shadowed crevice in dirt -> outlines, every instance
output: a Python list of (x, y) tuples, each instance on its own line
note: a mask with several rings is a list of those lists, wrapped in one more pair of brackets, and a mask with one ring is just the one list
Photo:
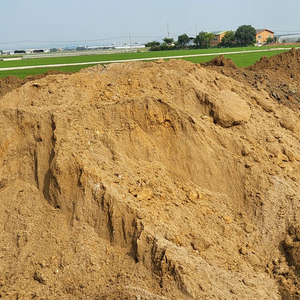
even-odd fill
[[(56, 143), (55, 133), (56, 125), (54, 121), (54, 117), (52, 114), (51, 119), (51, 126), (52, 132), (51, 141), (52, 145), (48, 162), (48, 169), (44, 177), (43, 193), (46, 200), (50, 203), (56, 202), (50, 199), (50, 185), (51, 181), (55, 181), (55, 179), (53, 176), (51, 168), (55, 155), (55, 141)], [(54, 185), (58, 186), (56, 181), (56, 184)]]

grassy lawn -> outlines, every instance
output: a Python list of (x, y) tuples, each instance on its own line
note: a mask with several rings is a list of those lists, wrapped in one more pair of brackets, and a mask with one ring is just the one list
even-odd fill
[(61, 67), (45, 68), (38, 68), (19, 70), (1, 71), (0, 74), (0, 78), (3, 78), (9, 76), (16, 76), (22, 79), (28, 76), (33, 76), (39, 74), (43, 74), (50, 70), (55, 70), (60, 71), (66, 73), (72, 72), (72, 73), (80, 71), (81, 69), (93, 66), (93, 64), (89, 65), (79, 66), (65, 66)]
[(247, 67), (253, 65), (255, 62), (260, 60), (262, 56), (270, 57), (281, 53), (285, 51), (282, 51), (279, 50), (277, 51), (264, 52), (250, 53), (248, 54), (244, 53), (233, 55), (225, 55), (226, 58), (230, 58), (234, 62), (236, 66), (241, 67)]
[[(232, 54), (224, 55), (225, 58), (228, 58), (232, 60), (236, 66), (240, 68), (247, 67), (252, 65), (257, 61), (259, 61), (262, 56), (270, 57), (279, 54), (283, 52), (285, 52), (281, 50), (277, 50), (279, 51), (262, 52), (248, 53), (244, 53)], [(186, 58), (184, 59), (194, 63), (202, 63), (207, 62), (211, 60), (217, 56), (204, 56), (202, 57), (196, 57)]]
[[(0, 61), (0, 68), (31, 66), (36, 66), (56, 64), (83, 63), (95, 62), (104, 61), (139, 59), (161, 57), (169, 57), (187, 55), (208, 54), (212, 53), (241, 52), (237, 54), (229, 54), (224, 56), (227, 58), (231, 58), (238, 67), (246, 67), (251, 65), (261, 58), (263, 55), (269, 57), (280, 53), (287, 50), (270, 51), (247, 53), (244, 51), (255, 50), (261, 50), (270, 49), (273, 47), (254, 47), (232, 48), (220, 48), (206, 49), (184, 50), (159, 51), (151, 52), (124, 53), (110, 54), (77, 56), (63, 57), (51, 57), (28, 59), (13, 61)], [(83, 68), (90, 66), (91, 65), (84, 65), (82, 66), (68, 66), (60, 67), (42, 68), (18, 70), (0, 71), (0, 77), (5, 77), (9, 75), (13, 75), (22, 78), (30, 75), (41, 74), (53, 69), (65, 72), (76, 72)], [(210, 56), (187, 57), (183, 59), (196, 63), (206, 62), (217, 56), (208, 55)], [(291, 46), (280, 46), (280, 48), (287, 48)]]

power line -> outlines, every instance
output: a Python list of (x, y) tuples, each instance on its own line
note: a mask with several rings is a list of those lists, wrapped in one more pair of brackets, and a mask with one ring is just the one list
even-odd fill
[[(104, 41), (115, 40), (127, 38), (129, 37), (125, 35), (123, 36), (111, 37), (105, 38), (101, 38), (82, 40), (28, 40), (12, 41), (0, 42), (0, 45), (23, 44), (26, 43), (26, 44), (31, 43), (82, 43), (91, 42)], [(129, 34), (130, 38), (149, 39), (163, 39), (165, 36), (158, 35), (154, 36), (141, 36), (130, 35)], [(282, 30), (274, 29), (272, 30), (276, 33), (300, 33), (300, 30), (295, 31), (293, 30), (290, 31), (286, 30)], [(175, 37), (180, 34), (182, 34), (182, 31), (181, 33), (177, 32), (170, 32), (169, 29), (169, 25), (167, 22), (167, 37), (171, 36)], [(196, 33), (198, 32), (198, 28), (196, 24)], [(188, 31), (192, 29), (191, 27)]]
[(87, 40), (62, 40), (58, 41), (52, 40), (30, 40), (16, 41), (4, 42), (0, 42), (0, 44), (7, 44), (24, 43), (70, 43), (87, 42), (103, 41), (108, 40), (121, 39), (127, 37), (125, 36), (118, 36), (120, 37), (104, 38), (95, 39)]
[(163, 38), (166, 36), (158, 36), (160, 35), (152, 36), (132, 36), (131, 34), (131, 37), (136, 38), (149, 38), (147, 39), (152, 38)]

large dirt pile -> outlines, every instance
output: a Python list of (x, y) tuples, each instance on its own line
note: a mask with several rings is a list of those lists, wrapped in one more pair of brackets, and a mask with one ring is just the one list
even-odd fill
[[(256, 88), (251, 80), (239, 80), (240, 72), (255, 72), (222, 65), (207, 68), (187, 62), (171, 60), (164, 62), (114, 64), (106, 67), (97, 66), (72, 75), (53, 75), (28, 82), (0, 98), (1, 143), (0, 152), (0, 209), (1, 242), (0, 293), (2, 298), (24, 299), (291, 299), (299, 294), (300, 192), (300, 153), (298, 112), (277, 99), (263, 86)], [(296, 84), (296, 79), (291, 77), (288, 83)]]

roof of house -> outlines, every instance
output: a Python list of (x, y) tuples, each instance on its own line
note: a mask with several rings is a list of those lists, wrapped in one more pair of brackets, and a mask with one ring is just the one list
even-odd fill
[(223, 31), (219, 32), (221, 31), (217, 31), (215, 32), (211, 32), (215, 35), (220, 35), (225, 33), (227, 31)]
[(256, 29), (256, 34), (258, 34), (264, 31), (267, 31), (273, 34), (274, 34), (274, 32), (270, 30), (265, 28), (266, 29)]
[[(266, 29), (256, 29), (256, 34), (258, 34), (264, 31), (267, 31), (273, 34), (274, 34), (274, 32), (270, 30), (265, 28)], [(226, 33), (228, 31), (213, 31), (212, 33), (216, 36), (221, 35)]]

